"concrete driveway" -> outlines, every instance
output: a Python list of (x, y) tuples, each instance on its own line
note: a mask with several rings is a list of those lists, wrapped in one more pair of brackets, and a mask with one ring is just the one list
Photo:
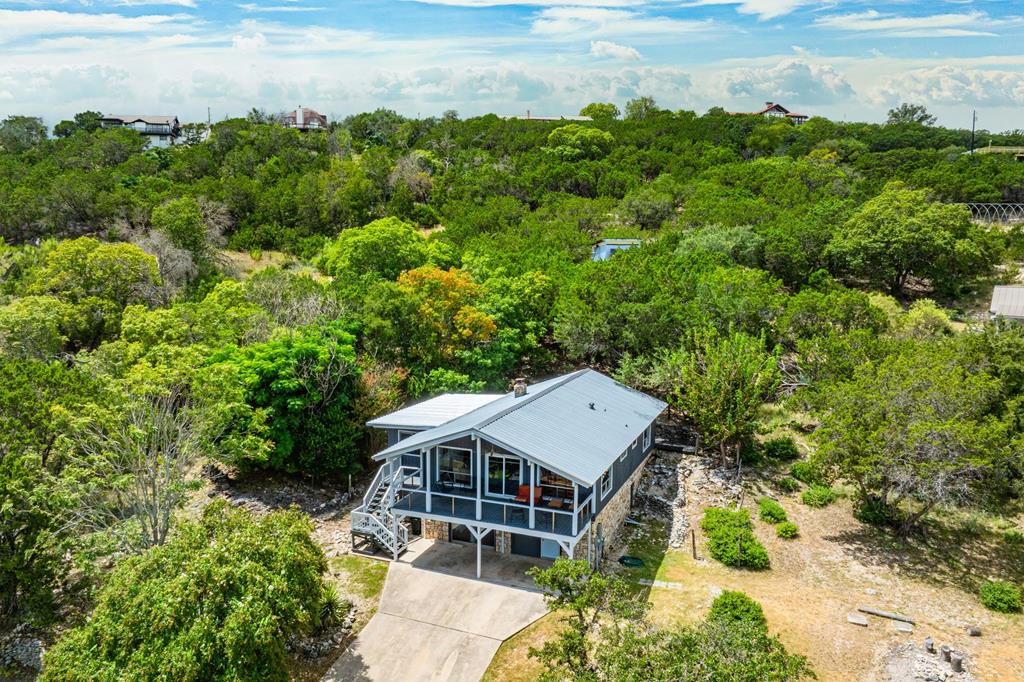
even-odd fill
[(504, 559), (492, 554), (485, 558), (481, 580), (475, 579), (475, 547), (419, 540), (412, 544), (400, 560), (391, 564), (385, 583), (378, 611), (323, 679), (327, 682), (370, 681), (479, 681), (502, 642), (546, 613), (546, 609), (541, 593), (526, 588), (532, 584), (523, 572), (535, 562), (525, 559)]

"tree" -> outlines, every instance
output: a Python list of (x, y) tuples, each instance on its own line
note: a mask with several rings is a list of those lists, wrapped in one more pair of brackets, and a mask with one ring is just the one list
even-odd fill
[(625, 120), (644, 121), (649, 120), (657, 116), (661, 111), (652, 97), (647, 96), (643, 96), (630, 100), (625, 107)]
[(918, 521), (937, 506), (967, 506), (981, 504), (999, 489), (998, 483), (1011, 466), (1019, 466), (1020, 454), (1014, 450), (1008, 423), (997, 415), (1001, 404), (999, 380), (967, 364), (960, 355), (946, 346), (920, 343), (858, 369), (854, 377), (833, 387), (823, 395), (819, 412), (820, 426), (815, 435), (820, 445), (811, 461), (830, 476), (856, 484), (862, 505), (870, 505), (896, 524), (901, 536), (910, 532)]
[(47, 129), (41, 118), (28, 116), (10, 115), (0, 123), (0, 149), (12, 154), (19, 154), (35, 147), (47, 139)]
[(58, 682), (86, 679), (149, 679), (157, 673), (167, 679), (289, 680), (285, 644), (288, 637), (307, 633), (318, 627), (326, 590), (322, 577), (328, 566), (322, 551), (311, 538), (312, 523), (297, 510), (275, 511), (258, 518), (221, 500), (207, 505), (199, 522), (183, 522), (169, 541), (138, 556), (123, 559), (106, 580), (90, 620), (66, 632), (46, 654), (42, 682)]
[(998, 242), (988, 231), (972, 222), (970, 212), (965, 206), (944, 204), (930, 201), (926, 190), (914, 190), (898, 184), (889, 184), (881, 194), (865, 202), (839, 230), (828, 249), (829, 256), (845, 271), (874, 285), (886, 287), (894, 295), (899, 294), (913, 277), (927, 278), (936, 290), (948, 294), (956, 294), (964, 284), (990, 271), (999, 254)]
[(573, 123), (553, 129), (548, 137), (548, 150), (562, 159), (572, 161), (584, 159), (600, 159), (608, 154), (614, 143), (614, 138), (609, 132)]
[(206, 224), (199, 204), (193, 197), (182, 197), (168, 201), (153, 209), (150, 219), (153, 229), (165, 235), (175, 247), (187, 251), (192, 257), (194, 263), (202, 269), (211, 267), (214, 255)]
[(628, 223), (636, 225), (642, 229), (651, 230), (659, 228), (662, 224), (672, 216), (674, 209), (674, 202), (672, 197), (668, 192), (661, 191), (650, 183), (646, 183), (628, 193), (624, 198), (620, 206), (623, 217)]
[(79, 131), (84, 132), (92, 132), (99, 129), (102, 116), (102, 112), (92, 111), (84, 111), (74, 115), (73, 120), (63, 120), (54, 126), (54, 136), (62, 138), (68, 137)]
[(587, 105), (582, 108), (579, 113), (580, 116), (587, 116), (596, 121), (607, 121), (617, 119), (621, 113), (618, 107), (613, 103), (605, 103), (595, 102)]
[(694, 335), (691, 341), (692, 351), (682, 350), (678, 382), (670, 400), (694, 425), (703, 440), (719, 450), (722, 463), (727, 462), (730, 451), (734, 452), (737, 478), (740, 473), (740, 453), (743, 442), (751, 437), (757, 423), (757, 414), (761, 405), (772, 396), (780, 381), (777, 365), (779, 351), (766, 352), (764, 336), (754, 337), (741, 333), (732, 333), (724, 337), (712, 332)]
[(343, 280), (361, 281), (394, 280), (401, 274), (435, 261), (440, 265), (448, 264), (453, 258), (453, 254), (442, 244), (428, 241), (410, 224), (394, 217), (374, 221), (360, 228), (352, 228), (342, 231), (338, 237), (326, 245), (316, 263), (320, 271)]
[(243, 347), (229, 347), (213, 354), (201, 379), (208, 395), (205, 409), (218, 415), (211, 418), (223, 456), (237, 465), (306, 473), (315, 476), (340, 475), (358, 471), (362, 465), (358, 443), (363, 427), (353, 417), (352, 406), (357, 394), (359, 371), (355, 363), (354, 338), (344, 322), (332, 321), (280, 332), (268, 341)]
[(933, 125), (937, 120), (935, 116), (929, 114), (925, 106), (919, 104), (901, 103), (898, 107), (888, 110), (887, 125), (898, 125), (910, 123), (914, 123), (929, 126)]
[(602, 642), (601, 637), (609, 637), (610, 628), (619, 634), (624, 627), (635, 627), (640, 623), (649, 605), (639, 600), (628, 588), (625, 582), (616, 576), (595, 571), (584, 561), (560, 557), (548, 568), (533, 567), (527, 572), (544, 595), (546, 603), (552, 611), (568, 613), (561, 619), (566, 626), (557, 638), (548, 640), (541, 649), (531, 648), (529, 655), (541, 660), (547, 669), (544, 679), (594, 679), (598, 665), (598, 649)]

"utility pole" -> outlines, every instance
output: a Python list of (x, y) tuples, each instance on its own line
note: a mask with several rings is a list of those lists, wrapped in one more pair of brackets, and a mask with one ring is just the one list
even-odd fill
[(972, 126), (970, 148), (970, 154), (973, 155), (974, 154), (975, 144), (976, 124), (977, 120), (976, 110), (972, 110)]

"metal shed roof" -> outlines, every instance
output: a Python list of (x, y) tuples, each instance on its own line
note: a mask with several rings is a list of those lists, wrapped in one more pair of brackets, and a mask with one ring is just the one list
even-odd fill
[(367, 426), (378, 428), (412, 428), (423, 429), (437, 427), (502, 397), (502, 394), (480, 394), (450, 393), (437, 396), (374, 419), (367, 422)]
[(629, 388), (594, 370), (585, 369), (530, 386), (525, 396), (517, 398), (511, 393), (436, 428), (416, 434), (375, 455), (376, 459), (428, 447), (466, 433), (474, 433), (534, 460), (585, 485), (592, 486), (616, 459), (667, 406), (664, 402)]
[(1012, 318), (1024, 319), (1024, 286), (995, 286), (993, 292), (990, 308), (991, 313), (1002, 316)]

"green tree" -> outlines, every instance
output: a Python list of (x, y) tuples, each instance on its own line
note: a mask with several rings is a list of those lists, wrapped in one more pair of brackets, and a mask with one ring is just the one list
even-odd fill
[(199, 522), (183, 522), (171, 540), (140, 555), (122, 560), (106, 580), (91, 618), (86, 623), (65, 633), (47, 653), (41, 681), (151, 679), (289, 680), (285, 643), (289, 636), (308, 633), (320, 625), (320, 608), (326, 594), (322, 577), (328, 566), (322, 551), (311, 538), (312, 523), (297, 510), (275, 511), (259, 518), (218, 500), (206, 507)]
[(621, 113), (618, 107), (613, 103), (609, 103), (593, 102), (583, 107), (578, 114), (581, 116), (587, 116), (596, 121), (607, 121), (617, 119)]
[(821, 471), (856, 484), (862, 502), (884, 510), (888, 518), (898, 519), (898, 532), (904, 536), (934, 507), (979, 505), (1000, 489), (999, 482), (1012, 466), (1019, 466), (1020, 453), (1014, 450), (1012, 431), (998, 414), (1001, 404), (998, 379), (965, 363), (963, 357), (946, 347), (915, 343), (905, 350), (859, 368), (854, 378), (837, 385), (823, 395), (819, 415), (821, 424), (815, 435), (820, 446), (811, 460)]
[(896, 125), (912, 123), (928, 126), (934, 125), (937, 119), (929, 113), (924, 105), (907, 103), (901, 103), (899, 106), (888, 111), (887, 120), (887, 125)]
[(0, 149), (12, 154), (19, 154), (35, 147), (47, 139), (47, 129), (41, 118), (29, 116), (15, 115), (9, 115), (0, 124)]
[(643, 96), (628, 101), (625, 107), (625, 120), (644, 121), (652, 119), (661, 113), (654, 99), (648, 96)]
[(737, 332), (721, 337), (716, 332), (694, 335), (691, 344), (693, 351), (683, 351), (677, 385), (669, 400), (692, 422), (705, 443), (718, 449), (723, 463), (727, 462), (730, 451), (734, 453), (738, 477), (740, 472), (740, 453), (742, 444), (751, 437), (756, 427), (758, 410), (765, 401), (772, 397), (780, 379), (777, 365), (779, 351), (765, 352), (765, 339)]
[(150, 220), (153, 229), (165, 235), (174, 246), (188, 252), (197, 266), (207, 268), (212, 264), (213, 256), (212, 246), (208, 236), (208, 230), (199, 204), (193, 197), (183, 197), (167, 201), (153, 209)]
[(894, 294), (900, 293), (914, 276), (929, 279), (934, 288), (942, 293), (955, 294), (967, 282), (990, 271), (999, 254), (998, 243), (985, 229), (971, 222), (970, 210), (963, 206), (942, 204), (930, 201), (926, 190), (913, 190), (897, 184), (886, 186), (881, 194), (868, 201), (841, 227), (829, 248), (829, 252), (845, 271), (874, 285), (883, 286)]
[(450, 265), (455, 256), (444, 243), (427, 241), (412, 225), (397, 218), (390, 217), (374, 221), (362, 227), (344, 230), (337, 238), (326, 245), (317, 261), (317, 267), (321, 272), (343, 279), (350, 278), (358, 281), (395, 280), (404, 272), (432, 263), (443, 266)]
[(553, 129), (548, 137), (548, 150), (563, 159), (571, 161), (586, 159), (599, 159), (605, 157), (611, 149), (614, 143), (614, 139), (610, 132), (573, 123)]
[(75, 114), (72, 120), (63, 120), (54, 126), (53, 132), (56, 137), (63, 138), (68, 137), (79, 131), (86, 132), (92, 132), (99, 129), (102, 116), (102, 112), (92, 111), (85, 111)]

